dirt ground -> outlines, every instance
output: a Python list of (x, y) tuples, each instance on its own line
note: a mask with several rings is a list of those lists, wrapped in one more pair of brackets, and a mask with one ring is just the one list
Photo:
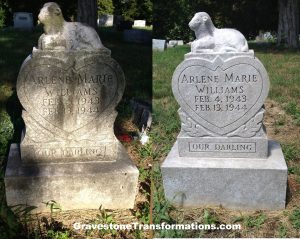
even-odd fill
[[(295, 125), (291, 116), (285, 113), (285, 112), (282, 108), (279, 103), (276, 102), (269, 99), (265, 102), (265, 104), (266, 112), (264, 118), (264, 125), (266, 126), (267, 130), (268, 138), (270, 139), (274, 139), (280, 142), (281, 143), (299, 143), (300, 145), (300, 127)], [(283, 124), (281, 125), (277, 126), (279, 125), (277, 124)]]

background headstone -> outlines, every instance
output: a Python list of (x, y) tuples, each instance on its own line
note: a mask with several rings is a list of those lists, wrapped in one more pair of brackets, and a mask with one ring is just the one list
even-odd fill
[(183, 40), (177, 40), (177, 45), (179, 46), (184, 45), (184, 44)]
[(168, 48), (173, 48), (171, 47), (179, 46), (184, 44), (183, 41), (184, 40), (170, 40), (167, 45)]
[(153, 50), (164, 51), (166, 48), (166, 40), (160, 39), (152, 39), (152, 48)]
[(33, 25), (33, 18), (32, 13), (24, 12), (15, 12), (13, 18), (13, 27), (16, 29), (28, 31), (32, 31), (34, 26)]
[(114, 22), (114, 17), (115, 16), (111, 15), (106, 14), (108, 15), (103, 15), (99, 16), (99, 18), (97, 20), (98, 26), (113, 26)]
[(146, 27), (146, 21), (144, 20), (134, 20), (134, 25), (132, 26), (137, 27)]

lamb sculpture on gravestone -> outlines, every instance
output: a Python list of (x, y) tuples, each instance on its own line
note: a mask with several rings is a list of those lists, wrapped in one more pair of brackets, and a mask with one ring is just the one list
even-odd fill
[(138, 176), (138, 170), (129, 158), (124, 148), (114, 135), (113, 125), (117, 114), (115, 108), (122, 97), (125, 86), (124, 74), (120, 66), (110, 55), (110, 51), (102, 45), (101, 41), (95, 30), (80, 23), (65, 22), (60, 8), (56, 3), (51, 2), (44, 5), (39, 15), (39, 19), (44, 25), (45, 33), (40, 37), (38, 49), (34, 48), (31, 55), (26, 58), (19, 72), (17, 83), (17, 93), (23, 108), (22, 117), (25, 123), (24, 136), (20, 144), (12, 144), (9, 155), (5, 178), (7, 205), (26, 204), (36, 206), (38, 211), (46, 210), (44, 203), (54, 199), (65, 209), (97, 209), (101, 204), (105, 209), (133, 208), (137, 190)]
[(58, 4), (53, 2), (45, 3), (38, 16), (39, 21), (44, 25), (44, 32), (39, 39), (38, 48), (42, 50), (84, 50), (95, 50), (100, 49), (104, 47), (96, 31), (92, 28), (88, 26), (78, 22), (66, 22), (63, 17), (62, 12)]
[(215, 27), (210, 17), (207, 13), (203, 12), (197, 12), (189, 23), (189, 28), (195, 32), (196, 40), (192, 42), (192, 52), (248, 52), (248, 46), (247, 41), (243, 35), (238, 31), (234, 29), (219, 29)]

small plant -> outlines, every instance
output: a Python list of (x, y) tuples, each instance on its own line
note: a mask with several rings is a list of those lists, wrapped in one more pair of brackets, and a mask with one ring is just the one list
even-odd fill
[(300, 229), (300, 208), (298, 208), (294, 210), (293, 211), (289, 217), (289, 219), (292, 223), (292, 226), (296, 229)]
[(298, 106), (296, 101), (294, 100), (292, 101), (291, 101), (286, 105), (284, 109), (285, 109), (285, 110), (288, 114), (292, 115), (295, 121), (296, 125), (300, 125), (300, 107)]
[(47, 232), (47, 236), (52, 239), (66, 239), (70, 238), (70, 235), (68, 231), (61, 232), (61, 231), (48, 230)]
[(138, 147), (137, 148), (139, 154), (141, 158), (142, 159), (143, 159), (148, 157), (153, 158), (153, 155), (154, 151), (153, 153), (152, 143), (150, 142), (144, 145), (141, 145)]
[(282, 147), (285, 158), (287, 161), (292, 160), (290, 161), (297, 159), (295, 158), (299, 157), (300, 150), (298, 149), (296, 145), (292, 144), (283, 144)]
[(286, 121), (286, 116), (284, 115), (278, 115), (280, 116), (276, 119), (275, 120), (274, 124), (275, 134), (278, 134), (280, 130), (281, 127), (282, 129), (282, 125), (283, 127)]
[(217, 223), (217, 219), (208, 209), (204, 209), (203, 219), (203, 223), (206, 224), (215, 224)]
[[(176, 223), (176, 221), (171, 215), (171, 211), (174, 209), (172, 205), (165, 199), (162, 184), (161, 173), (159, 168), (156, 164), (152, 172), (153, 182), (155, 182), (154, 188), (153, 211), (153, 223), (155, 224), (159, 224), (164, 222), (167, 224), (172, 224)], [(155, 232), (158, 237), (164, 237), (168, 238), (183, 237), (183, 231), (179, 230), (161, 230)]]
[(51, 219), (53, 214), (53, 213), (57, 212), (61, 212), (62, 210), (60, 204), (53, 200), (51, 200), (47, 202), (43, 202), (44, 205), (45, 203), (46, 207), (49, 207), (51, 215)]
[[(114, 224), (116, 223), (114, 219), (112, 214), (108, 213), (102, 206), (103, 205), (100, 205), (99, 210), (100, 214), (97, 214), (96, 219), (93, 223), (98, 224)], [(101, 237), (105, 235), (112, 234), (110, 235), (114, 235), (118, 232), (114, 229), (110, 229), (111, 228), (107, 229), (103, 229), (99, 230), (99, 234)], [(88, 234), (92, 232), (90, 231), (85, 232)]]
[(278, 234), (279, 232), (279, 237), (282, 238), (286, 238), (287, 233), (287, 229), (285, 225), (284, 224), (280, 224)]
[(266, 216), (263, 214), (261, 214), (257, 216), (246, 216), (244, 220), (245, 227), (246, 226), (251, 228), (255, 228), (254, 227), (259, 229), (265, 221), (266, 220)]
[(139, 170), (139, 177), (140, 181), (144, 182), (148, 179), (150, 178), (150, 172), (151, 172), (150, 170), (146, 168), (140, 167)]
[(104, 224), (110, 224), (110, 223), (114, 224), (115, 222), (111, 213), (110, 215), (103, 207), (102, 209), (102, 205), (99, 207), (100, 215), (98, 213), (97, 217), (100, 222)]
[(138, 205), (138, 207), (139, 209), (136, 211), (135, 216), (138, 218), (139, 222), (140, 222), (144, 224), (149, 224), (150, 222), (150, 217), (149, 219), (150, 213), (149, 214), (150, 210), (150, 206), (148, 202), (144, 202)]
[(295, 174), (300, 176), (300, 166), (295, 166), (293, 167), (289, 167), (288, 169), (288, 173), (291, 174)]

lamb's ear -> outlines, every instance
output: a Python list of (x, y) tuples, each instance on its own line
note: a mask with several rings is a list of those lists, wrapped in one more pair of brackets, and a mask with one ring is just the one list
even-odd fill
[(60, 15), (61, 13), (61, 9), (57, 7), (57, 9), (56, 7), (54, 12), (56, 15)]
[(203, 16), (202, 18), (203, 22), (205, 22), (209, 19), (208, 18), (207, 16)]

